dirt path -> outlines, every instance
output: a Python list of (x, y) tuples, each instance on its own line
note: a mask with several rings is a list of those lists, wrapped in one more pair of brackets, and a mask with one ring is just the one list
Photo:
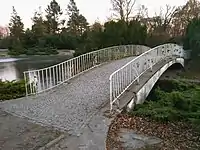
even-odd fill
[(56, 138), (62, 134), (60, 132), (48, 127), (42, 127), (42, 126), (31, 123), (26, 119), (21, 118), (14, 116), (11, 115), (5, 112), (0, 109), (0, 150), (36, 150), (41, 147), (45, 145), (51, 141)]

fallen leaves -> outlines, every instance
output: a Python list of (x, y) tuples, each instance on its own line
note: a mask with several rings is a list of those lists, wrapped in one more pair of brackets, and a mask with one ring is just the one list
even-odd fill
[(148, 136), (154, 136), (162, 139), (164, 141), (163, 142), (152, 149), (157, 150), (155, 149), (164, 150), (199, 150), (200, 148), (200, 133), (193, 130), (191, 125), (189, 125), (183, 122), (173, 123), (166, 123), (168, 124), (161, 123), (144, 118), (133, 116), (135, 117), (130, 117), (130, 116), (123, 114), (119, 114), (113, 121), (109, 129), (107, 139), (106, 141), (107, 145), (107, 150), (111, 150), (113, 149), (118, 150), (122, 150), (124, 149), (121, 144), (118, 137), (118, 133), (121, 128), (133, 129), (135, 131), (139, 134), (144, 134)]

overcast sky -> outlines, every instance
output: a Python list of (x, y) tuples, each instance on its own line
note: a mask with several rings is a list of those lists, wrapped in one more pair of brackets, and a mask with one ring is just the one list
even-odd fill
[[(32, 17), (35, 10), (40, 6), (42, 7), (42, 10), (46, 9), (47, 5), (49, 4), (51, 0), (2, 0), (0, 11), (0, 25), (4, 25), (2, 26), (8, 25), (12, 11), (12, 6), (14, 6), (21, 17), (23, 22), (25, 25), (25, 27), (30, 27), (32, 22), (31, 21), (31, 17)], [(75, 0), (76, 3), (80, 11), (87, 19), (90, 24), (94, 22), (94, 21), (98, 19), (102, 22), (106, 21), (108, 17), (110, 17), (111, 14), (110, 9), (111, 7), (110, 0)], [(164, 2), (163, 0), (136, 0), (137, 2), (135, 6), (135, 10), (139, 5), (145, 5), (148, 9), (150, 14), (154, 14), (155, 11), (159, 11), (160, 6), (164, 6), (168, 4), (172, 6), (176, 6), (183, 5), (188, 0), (168, 0)], [(57, 1), (61, 6), (61, 7), (64, 11), (67, 7), (68, 2), (69, 4), (69, 0), (57, 0)]]

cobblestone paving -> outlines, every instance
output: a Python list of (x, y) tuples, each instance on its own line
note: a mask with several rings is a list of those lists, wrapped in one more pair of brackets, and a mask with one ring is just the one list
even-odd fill
[(87, 122), (91, 115), (96, 112), (101, 105), (109, 101), (109, 75), (135, 57), (131, 57), (120, 60), (114, 61), (108, 64), (103, 65), (97, 68), (91, 70), (81, 75), (58, 87), (52, 91), (36, 96), (26, 98), (22, 98), (17, 100), (13, 100), (0, 103), (0, 108), (10, 113), (14, 114), (18, 116), (26, 117), (37, 123), (44, 125), (53, 126), (53, 127), (68, 131), (71, 134), (77, 134), (82, 125)]

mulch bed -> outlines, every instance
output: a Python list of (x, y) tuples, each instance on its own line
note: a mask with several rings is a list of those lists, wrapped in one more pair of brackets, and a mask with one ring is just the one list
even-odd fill
[(143, 150), (151, 150), (149, 149), (156, 150), (200, 150), (200, 134), (199, 132), (195, 132), (190, 125), (181, 122), (175, 123), (167, 123), (165, 124), (150, 120), (146, 118), (135, 117), (131, 117), (125, 114), (119, 114), (113, 121), (109, 129), (106, 142), (107, 148), (107, 150), (125, 150), (122, 146), (119, 140), (118, 135), (120, 129), (123, 128), (131, 129), (133, 130), (139, 134), (144, 134), (144, 135), (157, 137), (163, 140), (163, 142), (151, 148), (143, 148)]

